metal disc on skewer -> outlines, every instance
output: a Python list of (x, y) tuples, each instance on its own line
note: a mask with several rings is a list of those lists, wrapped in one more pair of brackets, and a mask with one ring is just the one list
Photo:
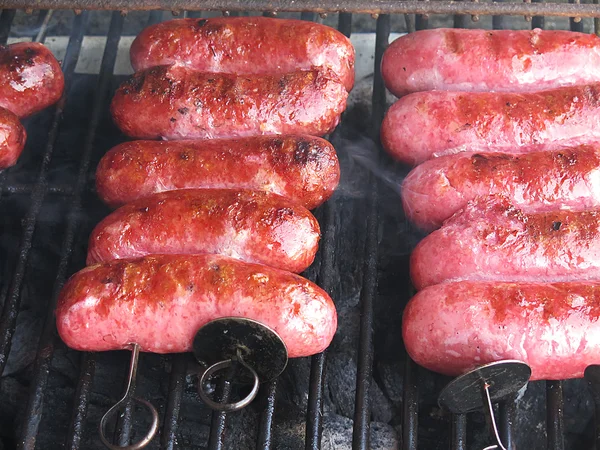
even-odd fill
[[(237, 317), (229, 317), (215, 320), (208, 323), (199, 330), (194, 338), (193, 349), (196, 358), (200, 363), (210, 366), (220, 361), (236, 358), (237, 353), (240, 349), (244, 362), (254, 370), (261, 382), (268, 382), (281, 374), (287, 365), (288, 353), (285, 344), (278, 334), (270, 328), (256, 321), (250, 319)], [(252, 383), (252, 377), (243, 370), (239, 375), (238, 381)]]
[(440, 407), (455, 414), (463, 414), (484, 408), (484, 400), (481, 393), (482, 383), (488, 385), (490, 398), (494, 403), (510, 395), (518, 392), (529, 381), (531, 374), (531, 368), (523, 362), (515, 360), (505, 360), (487, 364), (461, 375), (447, 385), (440, 394), (438, 401)]

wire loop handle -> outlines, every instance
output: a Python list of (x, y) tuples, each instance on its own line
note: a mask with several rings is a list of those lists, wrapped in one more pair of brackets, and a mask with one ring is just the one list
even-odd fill
[[(127, 385), (126, 390), (122, 398), (105, 413), (101, 419), (99, 426), (99, 432), (102, 443), (108, 448), (112, 450), (138, 450), (147, 446), (153, 439), (158, 429), (159, 421), (158, 411), (151, 403), (143, 399), (132, 396), (132, 385), (136, 376), (139, 357), (140, 348), (138, 344), (132, 344), (132, 351)], [(120, 408), (125, 406), (126, 402), (130, 399), (135, 402), (143, 406), (150, 411), (152, 418), (150, 429), (142, 439), (135, 443), (127, 446), (119, 446), (110, 443), (105, 435), (105, 429), (107, 421), (118, 412)]]
[[(236, 357), (218, 362), (214, 364), (204, 371), (199, 381), (198, 392), (203, 402), (213, 410), (228, 412), (236, 411), (245, 407), (251, 403), (258, 393), (260, 381), (258, 376), (255, 370), (243, 360), (240, 348), (238, 348)], [(203, 387), (205, 383), (214, 373), (231, 367), (234, 363), (234, 361), (238, 362), (252, 374), (253, 380), (253, 387), (249, 394), (238, 402), (230, 403), (219, 403), (209, 398)]]

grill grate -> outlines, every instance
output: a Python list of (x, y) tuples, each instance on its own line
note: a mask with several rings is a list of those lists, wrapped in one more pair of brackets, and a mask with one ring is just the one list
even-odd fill
[[(5, 173), (0, 174), (0, 202), (9, 195), (30, 194), (31, 199), (23, 224), (19, 249), (10, 284), (2, 285), (3, 312), (0, 321), (0, 373), (4, 370), (10, 350), (22, 298), (25, 275), (28, 270), (37, 222), (47, 195), (60, 195), (68, 207), (68, 214), (53, 286), (33, 370), (32, 381), (23, 420), (19, 431), (17, 449), (34, 449), (40, 428), (56, 336), (53, 312), (59, 292), (69, 273), (69, 266), (77, 241), (85, 195), (93, 165), (94, 144), (110, 98), (112, 74), (125, 19), (119, 11), (112, 14), (83, 148), (78, 163), (77, 177), (73, 186), (48, 183), (48, 172), (63, 121), (67, 100), (64, 96), (55, 108), (38, 174), (34, 184), (7, 183)], [(371, 449), (370, 443), (372, 366), (374, 357), (373, 328), (374, 304), (377, 297), (378, 278), (379, 180), (371, 174), (368, 181), (367, 216), (364, 224), (365, 242), (361, 296), (360, 337), (357, 370), (353, 441), (353, 450)], [(98, 354), (81, 354), (79, 377), (65, 447), (72, 450), (82, 448), (85, 433), (95, 433), (86, 424)], [(175, 449), (188, 363), (184, 354), (168, 358), (171, 364), (167, 401), (161, 419), (160, 449)], [(326, 363), (326, 353), (313, 356), (311, 360), (305, 446), (307, 450), (321, 449)], [(334, 288), (336, 270), (334, 256), (336, 251), (335, 222), (337, 204), (336, 195), (317, 211), (322, 231), (319, 272), (315, 277), (318, 284), (330, 293)], [(416, 450), (418, 445), (419, 393), (419, 368), (407, 357), (403, 380), (402, 449)], [(372, 135), (376, 141), (385, 110), (386, 93), (379, 69), (382, 55), (388, 43), (391, 29), (391, 17), (385, 13), (377, 17), (372, 105), (373, 111)], [(547, 448), (555, 450), (564, 449), (562, 381), (546, 382)], [(260, 418), (257, 440), (257, 449), (273, 449), (273, 425), (278, 381), (273, 381), (262, 387), (260, 400), (264, 405)], [(63, 65), (67, 90), (71, 85), (91, 12), (85, 11), (75, 16)], [(511, 401), (499, 406), (501, 436), (510, 449), (514, 444), (514, 429), (516, 417), (516, 402)], [(227, 414), (214, 412), (210, 431), (209, 450), (227, 449), (226, 432)], [(467, 449), (467, 419), (465, 415), (452, 416), (451, 445), (454, 450)], [(122, 445), (127, 444), (133, 434), (132, 404), (118, 423), (115, 441)], [(5, 8), (0, 16), (0, 43), (6, 42), (16, 11)], [(543, 4), (520, 5), (533, 16), (532, 27), (544, 27), (544, 18), (541, 14), (552, 10), (534, 8)], [(338, 29), (348, 37), (352, 32), (352, 13), (339, 13)], [(482, 13), (474, 3), (464, 2), (445, 12)], [(427, 28), (429, 19), (426, 15), (417, 15), (414, 25), (416, 29)], [(154, 11), (149, 14), (149, 24), (161, 21), (161, 13)], [(455, 15), (455, 26), (466, 26), (466, 15)], [(316, 12), (302, 12), (304, 20), (319, 20)], [(571, 30), (581, 30), (582, 23), (571, 19)], [(330, 137), (335, 147), (341, 138), (336, 130)], [(494, 16), (494, 28), (504, 27), (501, 17)], [(421, 11), (411, 7), (414, 12), (431, 12), (425, 0)], [(229, 390), (227, 384), (220, 386), (223, 395)], [(389, 9), (405, 7), (398, 3)], [(595, 19), (596, 32), (600, 25)]]

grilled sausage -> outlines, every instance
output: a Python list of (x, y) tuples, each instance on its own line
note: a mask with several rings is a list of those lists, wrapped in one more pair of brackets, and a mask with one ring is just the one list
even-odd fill
[(191, 188), (224, 188), (264, 190), (278, 194), (296, 201), (309, 209), (317, 207), (331, 196), (340, 179), (339, 163), (334, 147), (328, 142), (320, 138), (307, 136), (259, 136), (239, 139), (226, 139), (195, 141), (136, 141), (123, 143), (109, 151), (100, 161), (96, 174), (96, 185), (99, 196), (111, 206), (120, 206), (131, 201), (164, 191)]
[(495, 194), (504, 195), (511, 203), (527, 212), (544, 211), (559, 209), (584, 210), (600, 208), (600, 147), (580, 146), (561, 150), (517, 155), (510, 155), (502, 153), (461, 153), (437, 158), (419, 165), (408, 174), (402, 186), (402, 200), (406, 216), (423, 230), (430, 231), (441, 226), (444, 221), (477, 197)]
[(510, 204), (504, 198), (494, 198), (472, 203), (445, 222), (443, 226), (426, 237), (418, 244), (411, 256), (411, 276), (416, 289), (451, 280), (471, 280), (547, 282), (586, 280), (600, 280), (600, 210), (578, 212), (561, 210), (537, 213), (526, 213)]
[(384, 53), (382, 61), (382, 75), (387, 88), (398, 97), (412, 92), (434, 90), (522, 92), (595, 82), (600, 81), (600, 38), (591, 34), (566, 31), (543, 31), (539, 29), (518, 31), (504, 30), (430, 29), (408, 34), (395, 40)]
[(294, 272), (301, 272), (313, 262), (318, 246), (320, 235), (319, 224), (312, 214), (302, 206), (280, 196), (259, 191), (249, 191), (206, 189), (190, 190), (164, 192), (127, 204), (111, 214), (96, 226), (89, 240), (87, 264), (160, 253), (179, 254), (218, 253), (251, 262), (264, 264)]
[(300, 71), (281, 75), (251, 75), (243, 76), (199, 72), (180, 66), (160, 66), (135, 74), (118, 89), (112, 101), (111, 110), (115, 122), (124, 133), (132, 137), (146, 139), (162, 138), (166, 139), (243, 137), (252, 135), (295, 134), (324, 135), (332, 131), (339, 122), (339, 117), (346, 105), (347, 91), (332, 72), (319, 70)]
[(306, 356), (323, 351), (331, 342), (337, 326), (337, 317), (334, 304), (325, 291), (300, 276), (266, 266), (241, 262), (221, 255), (154, 255), (134, 260), (118, 260), (85, 268), (71, 277), (61, 292), (56, 310), (57, 328), (60, 336), (69, 347), (83, 351), (101, 351), (125, 349), (132, 343), (138, 343), (143, 351), (162, 353), (191, 352), (194, 335), (201, 327), (212, 320), (225, 317), (243, 317), (256, 320), (274, 329), (286, 344), (290, 357)]
[(436, 156), (462, 151), (524, 153), (529, 151), (550, 149), (560, 145), (573, 145), (597, 142), (600, 138), (600, 128), (596, 125), (600, 120), (600, 84), (568, 87), (529, 93), (487, 93), (427, 92), (411, 94), (397, 101), (387, 112), (381, 127), (381, 142), (392, 156), (406, 163), (419, 163)]
[(57, 102), (62, 95), (64, 88), (64, 77), (59, 63), (50, 51), (43, 44), (30, 42), (23, 42), (0, 47), (0, 107), (8, 109), (21, 118), (31, 115)]
[(200, 71), (245, 74), (269, 74), (290, 72), (320, 66), (327, 67), (337, 74), (349, 92), (354, 85), (354, 71), (355, 51), (349, 39), (335, 29), (309, 21), (255, 17), (222, 17), (203, 19), (177, 19), (149, 26), (139, 34), (132, 44), (130, 53), (132, 66), (137, 71), (160, 65), (183, 64)]
[(15, 165), (24, 147), (26, 140), (26, 132), (18, 117), (9, 110), (0, 107), (0, 170)]
[(600, 340), (596, 338), (600, 333), (600, 282), (538, 283), (479, 282), (461, 281), (454, 283), (443, 283), (425, 288), (410, 300), (403, 315), (403, 339), (408, 353), (415, 362), (433, 371), (452, 376), (456, 376), (483, 364), (506, 359), (522, 360), (532, 368), (532, 380), (547, 379), (556, 380), (582, 377), (586, 366), (600, 363)]

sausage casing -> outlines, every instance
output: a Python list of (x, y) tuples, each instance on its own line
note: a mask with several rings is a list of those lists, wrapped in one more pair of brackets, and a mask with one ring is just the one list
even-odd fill
[(600, 210), (581, 211), (558, 210), (533, 213), (527, 213), (511, 205), (504, 198), (492, 198), (471, 203), (444, 223), (442, 227), (424, 238), (413, 251), (411, 257), (411, 276), (414, 285), (418, 289), (450, 280), (551, 282), (568, 281), (600, 280)]
[(109, 151), (101, 160), (96, 171), (96, 184), (98, 195), (111, 206), (118, 206), (163, 191), (194, 188), (221, 188), (265, 190), (291, 199), (310, 209), (317, 207), (331, 196), (339, 181), (340, 175), (339, 163), (334, 147), (327, 141), (318, 137), (281, 135), (283, 136), (258, 136), (246, 138), (191, 141), (134, 141), (122, 143)]
[(16, 115), (7, 109), (0, 107), (0, 170), (13, 166), (17, 161), (25, 145), (26, 139), (26, 131), (19, 119)]
[(0, 47), (0, 106), (9, 110), (21, 118), (25, 117), (42, 110), (58, 101), (62, 95), (64, 88), (64, 77), (59, 63), (51, 52), (43, 44), (31, 42), (23, 42)]
[(539, 212), (559, 209), (582, 210), (600, 209), (600, 148), (593, 146), (580, 146), (556, 151), (536, 152), (527, 154), (513, 155), (502, 153), (460, 153), (432, 159), (414, 168), (405, 179), (402, 186), (402, 199), (406, 216), (421, 229), (430, 231), (441, 226), (443, 222), (466, 205), (468, 201), (494, 194), (503, 195), (515, 206), (528, 212)]
[(397, 101), (387, 112), (381, 127), (381, 142), (391, 155), (405, 163), (417, 164), (433, 157), (462, 151), (485, 152), (495, 151), (516, 154), (556, 148), (560, 146), (586, 144), (600, 141), (600, 129), (596, 126), (600, 118), (600, 83), (525, 93), (498, 93), (494, 92), (476, 93), (448, 92), (436, 91), (411, 94)]
[(194, 335), (206, 322), (223, 317), (243, 317), (256, 320), (274, 329), (286, 343), (290, 357), (307, 356), (324, 350), (331, 341), (338, 325), (335, 307), (328, 294), (311, 282), (297, 275), (265, 266), (246, 263), (218, 255), (155, 255), (135, 260), (118, 260), (85, 268), (71, 277), (61, 292), (56, 311), (57, 328), (60, 336), (68, 346), (80, 351), (102, 351), (124, 349), (137, 342), (143, 351), (162, 353), (186, 352), (191, 350)]
[(132, 43), (130, 55), (133, 68), (137, 71), (160, 65), (183, 64), (200, 71), (245, 74), (264, 74), (283, 73), (320, 66), (327, 67), (337, 74), (349, 92), (354, 84), (354, 71), (355, 51), (349, 39), (337, 30), (327, 26), (308, 21), (259, 17), (221, 17), (197, 19), (176, 19), (149, 26), (140, 33)]
[(135, 74), (117, 90), (111, 104), (111, 111), (114, 121), (124, 133), (134, 138), (147, 139), (206, 139), (281, 134), (305, 134), (321, 136), (331, 132), (339, 122), (340, 116), (346, 106), (347, 92), (336, 76), (330, 71), (317, 69), (277, 75), (239, 75), (200, 72), (181, 66), (159, 66)]
[(433, 371), (452, 376), (456, 376), (483, 364), (506, 359), (522, 360), (532, 368), (532, 380), (546, 379), (557, 380), (582, 377), (586, 366), (600, 363), (600, 282), (536, 283), (482, 282), (462, 281), (453, 283), (444, 283), (428, 287), (418, 293), (409, 301), (403, 316), (403, 338), (408, 354), (419, 364)]
[(517, 92), (531, 91), (600, 81), (600, 38), (592, 34), (558, 30), (504, 30), (430, 29), (407, 34), (392, 42), (384, 54), (382, 61), (382, 75), (389, 90), (399, 97), (411, 92), (435, 90)]
[(189, 189), (159, 193), (125, 205), (109, 215), (95, 227), (89, 239), (87, 264), (93, 264), (110, 260), (138, 257), (150, 254), (183, 254), (218, 253), (250, 262), (260, 263), (294, 272), (301, 272), (313, 262), (317, 250), (320, 233), (318, 221), (307, 209), (281, 196), (260, 191), (213, 189)]

